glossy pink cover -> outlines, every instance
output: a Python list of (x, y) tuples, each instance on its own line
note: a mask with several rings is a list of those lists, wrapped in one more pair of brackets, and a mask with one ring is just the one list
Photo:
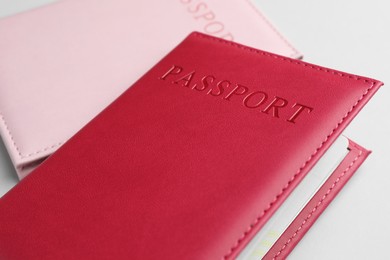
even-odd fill
[(287, 42), (249, 1), (230, 0), (226, 1), (215, 0), (195, 1), (178, 0), (164, 1), (157, 0), (147, 1), (112, 0), (67, 0), (5, 19), (0, 21), (0, 133), (21, 179), (42, 160), (53, 152), (124, 91), (131, 84), (160, 59), (182, 39), (192, 31), (196, 30), (290, 57), (296, 58), (301, 55)]
[(194, 32), (88, 124), (39, 167), (0, 199), (0, 258), (13, 259), (234, 259), (311, 169), (323, 154), (379, 88), (383, 84), (375, 80), (325, 68), (258, 50)]

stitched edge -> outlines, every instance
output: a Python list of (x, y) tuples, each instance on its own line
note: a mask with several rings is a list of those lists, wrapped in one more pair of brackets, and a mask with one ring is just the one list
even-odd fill
[[(213, 37), (197, 33), (192, 33), (197, 36), (205, 38), (211, 40), (219, 41), (225, 44), (229, 44), (236, 47), (250, 51), (255, 52), (262, 55), (269, 56), (293, 63), (305, 66), (322, 71), (325, 71), (336, 75), (345, 76), (358, 80), (363, 80), (366, 82), (371, 82), (373, 85), (369, 88), (371, 89), (376, 82), (361, 78), (353, 75), (349, 75), (344, 73), (338, 72), (320, 67), (293, 60), (289, 58), (280, 56), (265, 52), (261, 51), (232, 42), (225, 41), (221, 39), (213, 38)], [(62, 145), (64, 141), (48, 146), (42, 149), (32, 153), (25, 155), (21, 153), (13, 138), (12, 134), (9, 129), (6, 123), (4, 116), (0, 114), (2, 120), (11, 139), (12, 143), (17, 151), (20, 159), (24, 159), (29, 157), (46, 151)], [(269, 26), (276, 34), (278, 34), (281, 39), (294, 50), (296, 51), (296, 54), (298, 54), (297, 50), (284, 38), (282, 36), (272, 25), (260, 12), (258, 9), (253, 6), (254, 5), (247, 0), (246, 1), (254, 10)]]
[(63, 144), (65, 142), (59, 142), (57, 143), (52, 145), (44, 148), (40, 150), (36, 151), (26, 155), (21, 156), (21, 158), (25, 158), (41, 153), (46, 151), (57, 147)]
[(10, 131), (2, 113), (0, 113), (0, 117), (5, 127), (5, 129), (7, 133), (10, 137), (10, 139), (16, 150), (20, 158), (21, 156), (22, 158), (22, 155), (17, 145), (16, 144)]
[(363, 152), (360, 149), (359, 153), (343, 172), (338, 176), (331, 186), (323, 196), (318, 202), (314, 208), (311, 211), (305, 218), (301, 224), (296, 230), (293, 234), (286, 242), (282, 247), (274, 256), (271, 260), (275, 260), (287, 247), (300, 231), (303, 227), (314, 214), (317, 210), (322, 204), (323, 202), (329, 195), (339, 182), (352, 167), (358, 159), (359, 159)]
[(23, 154), (21, 153), (19, 148), (16, 144), (14, 140), (13, 136), (10, 130), (2, 113), (0, 113), (0, 118), (3, 123), (5, 127), (5, 129), (10, 138), (10, 139), (18, 154), (20, 158), (20, 159), (24, 159), (40, 153), (47, 151), (47, 150), (55, 148), (63, 144), (65, 142), (59, 142), (50, 146), (48, 146), (40, 150), (27, 154)]
[[(255, 7), (253, 3), (252, 3), (248, 0), (244, 0), (259, 17), (260, 19), (264, 21), (267, 26), (289, 47), (293, 52), (289, 57), (293, 57), (299, 54), (299, 52), (293, 47), (289, 41), (281, 35), (281, 34), (265, 16)], [(44, 148), (35, 152), (30, 153), (25, 155), (21, 153), (19, 147), (17, 146), (5, 120), (4, 116), (0, 113), (0, 116), (3, 122), (4, 122), (5, 128), (8, 134), (9, 135), (13, 145), (17, 152), (21, 160), (46, 151), (50, 149), (56, 148), (64, 143), (63, 141)]]
[[(249, 0), (245, 0), (245, 1), (248, 5), (271, 30), (289, 47), (293, 52), (290, 56), (290, 57), (294, 57), (299, 54), (298, 50), (295, 47), (285, 38), (281, 34), (265, 16), (255, 7), (253, 3), (252, 4)], [(19, 157), (22, 159), (24, 159), (57, 147), (63, 144), (65, 142), (60, 142), (44, 148), (35, 152), (30, 153), (25, 155), (20, 152), (20, 150), (16, 144), (3, 116), (0, 112), (0, 116), (3, 122), (4, 122), (5, 128), (9, 135), (13, 145), (18, 153)]]
[(367, 83), (371, 83), (371, 84), (355, 103), (352, 106), (341, 119), (326, 137), (289, 180), (287, 183), (268, 205), (260, 214), (249, 226), (238, 239), (234, 245), (230, 249), (222, 258), (226, 259), (232, 254), (245, 238), (268, 211), (283, 194), (295, 179), (302, 171), (304, 168), (318, 152), (355, 108), (361, 101), (369, 92), (375, 85), (377, 81), (364, 78), (354, 75), (348, 74), (333, 70), (309, 64), (289, 58), (273, 54), (258, 50), (245, 46), (232, 42), (210, 36), (195, 32), (193, 35), (202, 38), (215, 41), (248, 51), (256, 53), (262, 55), (271, 57), (295, 64), (311, 68), (316, 70), (333, 74), (338, 76), (350, 78), (356, 80), (361, 80)]
[(274, 26), (260, 11), (250, 0), (245, 0), (245, 1), (253, 10), (274, 33), (294, 52), (291, 55), (290, 53), (290, 57), (295, 57), (299, 54), (300, 54), (296, 48), (285, 38), (283, 36)]
[(360, 77), (358, 76), (330, 69), (307, 63), (294, 59), (263, 51), (259, 50), (237, 43), (218, 38), (197, 32), (193, 32), (192, 35), (201, 38), (218, 42), (248, 51), (256, 53), (259, 55), (267, 56), (282, 60), (290, 63), (299, 65), (320, 71), (325, 72), (343, 77), (346, 77), (357, 80), (362, 80), (367, 83), (372, 83), (374, 86), (377, 82), (376, 80)]
[[(260, 19), (264, 21), (267, 26), (289, 47), (293, 52), (290, 56), (290, 57), (294, 57), (299, 54), (298, 50), (295, 47), (285, 38), (281, 34), (265, 16), (255, 7), (253, 3), (252, 3), (248, 0), (244, 0), (259, 17)], [(9, 135), (13, 145), (18, 153), (19, 157), (22, 159), (30, 157), (30, 156), (38, 154), (62, 145), (65, 142), (60, 142), (44, 148), (35, 152), (25, 155), (22, 154), (19, 149), (15, 142), (11, 133), (7, 125), (3, 115), (0, 112), (0, 116), (3, 122), (4, 122), (5, 128)]]

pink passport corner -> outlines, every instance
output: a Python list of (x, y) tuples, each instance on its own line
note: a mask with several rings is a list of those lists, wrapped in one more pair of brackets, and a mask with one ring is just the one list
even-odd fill
[(0, 21), (0, 120), (0, 133), (8, 150), (19, 177), (23, 178), (125, 90), (191, 31), (195, 30), (230, 40), (238, 41), (250, 46), (294, 58), (302, 57), (249, 1), (227, 1), (209, 0), (200, 2), (186, 1), (150, 1), (104, 0), (100, 1), (86, 0), (68, 0), (46, 6), (32, 11), (7, 18)]
[[(0, 200), (0, 258), (13, 259), (82, 259), (105, 258), (112, 259), (237, 259), (254, 241), (259, 246), (268, 240), (253, 241), (259, 232), (267, 231), (266, 225), (275, 221), (274, 217), (308, 177), (320, 179), (309, 194), (314, 194), (296, 204), (293, 216), (263, 259), (284, 259), (370, 153), (353, 142), (342, 143), (343, 153), (334, 161), (336, 168), (325, 168), (326, 179), (315, 174), (315, 169), (329, 150), (333, 148), (342, 132), (381, 86), (381, 82), (268, 53), (199, 33), (192, 33), (114, 102), (76, 134), (40, 167), (17, 185)], [(261, 93), (260, 102), (254, 103), (253, 96)], [(311, 112), (299, 114), (303, 106)]]

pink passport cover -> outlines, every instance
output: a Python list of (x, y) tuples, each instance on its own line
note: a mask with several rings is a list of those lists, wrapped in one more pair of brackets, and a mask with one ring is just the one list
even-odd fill
[[(189, 36), (123, 94), (75, 135), (43, 164), (0, 199), (0, 258), (14, 259), (234, 259), (289, 195), (383, 83), (375, 80), (325, 68), (265, 52), (194, 32)], [(287, 230), (272, 252), (271, 258), (283, 259), (302, 235), (312, 222), (330, 201), (368, 154), (364, 149), (350, 147), (351, 151)]]
[(100, 1), (86, 0), (67, 0), (5, 19), (0, 22), (0, 132), (20, 178), (25, 177), (35, 166), (52, 153), (112, 101), (162, 57), (190, 32), (196, 30), (279, 54), (296, 58), (301, 56), (273, 27), (249, 1), (228, 1), (208, 0), (200, 2), (190, 1), (152, 1), (104, 0)]

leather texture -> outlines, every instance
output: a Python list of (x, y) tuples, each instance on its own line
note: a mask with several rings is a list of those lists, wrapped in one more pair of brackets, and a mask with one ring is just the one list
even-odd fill
[(323, 211), (327, 208), (332, 201), (365, 160), (371, 152), (360, 146), (349, 139), (349, 152), (332, 174), (300, 212), (299, 214), (269, 251), (263, 258), (263, 260), (268, 260), (285, 259), (308, 231), (310, 228), (320, 216)]
[[(374, 80), (337, 71), (269, 53), (199, 33), (193, 33), (50, 157), (39, 167), (0, 199), (0, 258), (11, 259), (233, 259), (269, 218), (358, 112), (383, 83)], [(303, 104), (313, 109), (302, 109)]]
[(294, 58), (301, 56), (253, 5), (248, 1), (230, 0), (226, 1), (212, 0), (199, 1), (177, 0), (170, 1), (86, 0), (68, 0), (53, 4), (22, 14), (0, 20), (0, 132), (20, 178), (24, 177), (44, 159), (52, 153), (115, 99), (193, 30), (202, 31), (220, 37), (244, 43), (251, 46)]

